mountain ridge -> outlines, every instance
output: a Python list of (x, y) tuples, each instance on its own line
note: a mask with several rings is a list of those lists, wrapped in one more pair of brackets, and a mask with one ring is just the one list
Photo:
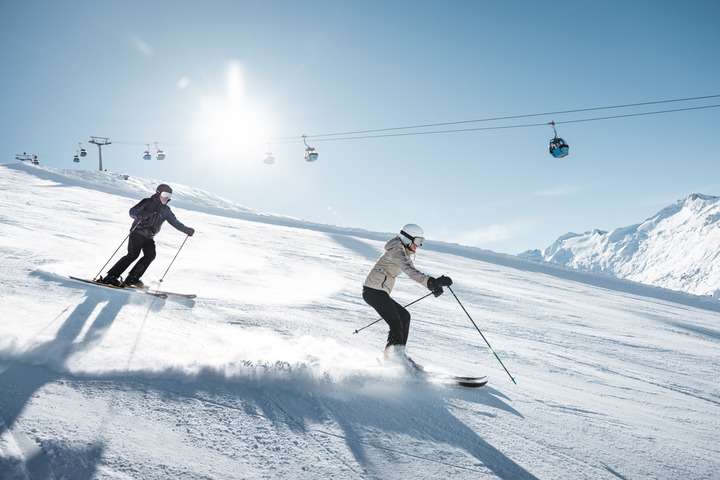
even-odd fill
[(541, 251), (537, 250), (521, 253), (521, 257), (549, 262), (577, 269), (610, 275), (620, 278), (693, 294), (718, 296), (720, 284), (720, 255), (717, 250), (720, 240), (720, 197), (693, 193), (664, 208), (641, 223), (606, 231), (596, 229), (580, 234), (570, 232), (561, 236), (551, 245)]

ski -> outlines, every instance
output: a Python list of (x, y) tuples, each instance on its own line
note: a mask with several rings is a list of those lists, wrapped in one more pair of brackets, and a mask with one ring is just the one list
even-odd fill
[(141, 287), (131, 286), (126, 286), (123, 288), (143, 290), (148, 293), (155, 295), (162, 295), (179, 297), (189, 299), (193, 299), (198, 296), (195, 294), (189, 294), (173, 292), (151, 289), (146, 286)]
[(120, 287), (86, 279), (70, 276), (70, 278), (76, 280), (101, 286), (124, 290), (135, 290), (162, 298), (166, 298), (169, 296), (174, 296), (189, 299), (193, 299), (197, 297), (197, 295), (157, 290), (152, 290), (146, 287), (142, 287), (126, 286)]
[(488, 384), (488, 377), (486, 376), (475, 377), (469, 376), (462, 376), (430, 372), (425, 371), (424, 373), (430, 377), (435, 378), (455, 384), (459, 386), (471, 388), (478, 388)]
[(460, 386), (471, 388), (478, 388), (483, 386), (488, 383), (488, 378), (486, 377), (478, 379), (474, 378), (469, 379), (462, 377), (454, 377), (454, 381)]
[(415, 370), (418, 374), (423, 375), (431, 379), (437, 379), (443, 382), (447, 382), (453, 384), (464, 387), (473, 388), (478, 388), (487, 384), (489, 378), (485, 375), (479, 376), (465, 376), (427, 370), (423, 367), (412, 362)]
[(138, 288), (129, 288), (116, 286), (102, 283), (92, 280), (80, 278), (79, 277), (69, 276), (71, 279), (82, 282), (94, 285), (101, 287), (105, 287), (119, 290), (130, 291), (136, 290), (136, 291), (150, 295), (160, 298), (166, 299), (168, 297), (167, 293), (150, 291), (144, 289)]
[[(410, 367), (410, 372), (418, 378), (426, 378), (432, 380), (437, 380), (442, 383), (446, 383), (469, 388), (478, 388), (487, 384), (489, 379), (486, 375), (478, 376), (464, 376), (425, 370), (425, 368), (414, 363), (411, 369)], [(390, 366), (394, 364), (385, 362), (379, 358), (375, 358), (380, 366)], [(395, 366), (399, 366), (397, 363)]]
[(189, 299), (193, 299), (198, 296), (195, 294), (190, 294), (180, 293), (174, 292), (164, 291), (153, 289), (152, 290), (147, 286), (139, 287), (130, 285), (123, 288), (138, 289), (154, 295), (162, 295), (179, 297)]
[(170, 296), (174, 296), (189, 299), (193, 299), (197, 297), (197, 295), (195, 294), (188, 294), (182, 293), (172, 292), (157, 290), (146, 290), (147, 293), (152, 294), (158, 294)]

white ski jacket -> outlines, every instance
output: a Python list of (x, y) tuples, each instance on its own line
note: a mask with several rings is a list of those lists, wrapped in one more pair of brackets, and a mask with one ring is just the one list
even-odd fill
[(388, 241), (385, 246), (385, 251), (376, 263), (365, 279), (363, 286), (391, 293), (395, 283), (395, 278), (399, 275), (404, 272), (411, 278), (427, 288), (427, 283), (430, 276), (423, 273), (415, 268), (409, 252), (398, 236)]

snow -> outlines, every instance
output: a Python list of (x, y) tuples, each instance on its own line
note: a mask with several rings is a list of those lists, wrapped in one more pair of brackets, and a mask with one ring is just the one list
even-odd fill
[[(175, 254), (179, 253), (161, 285), (164, 290), (198, 293), (197, 300), (154, 297), (74, 282), (67, 275), (95, 277), (126, 236), (131, 222), (126, 211), (162, 180), (123, 177), (120, 173), (67, 171), (22, 164), (0, 165), (0, 296), (0, 478), (196, 479), (269, 478), (405, 479), (409, 478), (596, 479), (716, 478), (720, 465), (720, 384), (717, 371), (720, 354), (720, 306), (716, 300), (458, 245), (428, 241), (418, 253), (415, 266), (432, 275), (449, 274), (455, 281), (452, 289), (518, 383), (514, 385), (450, 292), (415, 303), (408, 352), (418, 362), (439, 371), (491, 377), (482, 389), (466, 389), (406, 376), (397, 370), (377, 365), (387, 332), (383, 322), (352, 334), (378, 317), (362, 300), (359, 287), (390, 234), (306, 223), (301, 220), (257, 212), (166, 178), (175, 191), (171, 205), (179, 220), (197, 231), (177, 253), (186, 236), (166, 224), (157, 238), (158, 256), (143, 279), (156, 287)], [(428, 292), (403, 275), (393, 295), (404, 304)]]
[(640, 224), (615, 229), (611, 232), (595, 230), (583, 234), (569, 233), (559, 237), (551, 246), (542, 251), (525, 252), (522, 256), (529, 259), (542, 260), (583, 270), (607, 274), (637, 282), (698, 295), (720, 296), (720, 254), (717, 247), (720, 242), (720, 197), (693, 194), (665, 208)]

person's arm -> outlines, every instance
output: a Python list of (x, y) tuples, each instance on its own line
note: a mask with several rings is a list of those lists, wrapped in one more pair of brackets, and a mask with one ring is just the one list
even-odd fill
[(428, 286), (427, 282), (430, 276), (425, 274), (416, 268), (414, 266), (411, 260), (407, 257), (403, 251), (405, 247), (401, 245), (389, 249), (389, 251), (392, 261), (405, 273), (411, 278), (427, 288)]
[(141, 220), (148, 215), (145, 209), (145, 207), (149, 199), (143, 199), (129, 210), (129, 216), (136, 220)]
[(195, 230), (192, 228), (186, 226), (178, 220), (170, 209), (168, 207), (168, 211), (166, 219), (173, 227), (182, 232), (190, 236), (194, 234)]

